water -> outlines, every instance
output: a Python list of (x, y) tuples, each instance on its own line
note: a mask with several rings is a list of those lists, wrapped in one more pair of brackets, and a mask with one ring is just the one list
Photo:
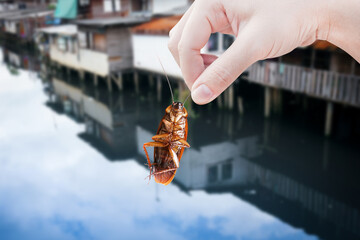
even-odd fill
[(169, 98), (169, 93), (162, 95), (162, 102), (157, 102), (154, 91), (142, 89), (141, 96), (135, 95), (129, 86), (123, 95), (117, 92), (109, 95), (104, 89), (96, 90), (89, 81), (82, 89), (77, 80), (55, 78), (50, 82), (42, 82), (33, 71), (17, 70), (17, 75), (12, 74), (4, 63), (0, 68), (0, 193), (0, 239), (270, 239), (355, 239), (360, 237), (359, 190), (359, 149), (356, 143), (323, 138), (321, 134), (286, 118), (273, 118), (267, 121), (255, 110), (242, 117), (228, 111), (217, 110), (214, 105), (207, 107), (193, 107), (195, 114), (189, 120), (189, 143), (193, 147), (186, 149), (174, 181), (166, 187), (144, 179), (149, 175), (142, 147), (154, 135)]

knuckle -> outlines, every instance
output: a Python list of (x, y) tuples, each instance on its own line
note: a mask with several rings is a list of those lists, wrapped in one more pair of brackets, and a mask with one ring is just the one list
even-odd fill
[(178, 45), (177, 48), (178, 51), (181, 56), (185, 51), (186, 49), (186, 46), (184, 42), (185, 41), (180, 40)]
[(214, 75), (213, 77), (217, 85), (218, 85), (222, 88), (224, 88), (228, 87), (231, 83), (232, 77), (231, 73), (226, 69), (225, 68), (220, 66), (214, 65), (213, 68), (212, 74)]
[(169, 38), (171, 39), (168, 41), (168, 49), (173, 53), (177, 50), (178, 46), (177, 48), (177, 44), (173, 38)]

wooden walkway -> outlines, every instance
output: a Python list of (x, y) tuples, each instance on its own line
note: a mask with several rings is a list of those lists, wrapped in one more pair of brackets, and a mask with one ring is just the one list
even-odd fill
[(298, 93), (302, 93), (310, 96), (323, 99), (329, 101), (360, 107), (360, 77), (358, 76), (347, 74), (342, 74), (330, 71), (313, 69), (299, 66), (266, 61), (258, 62), (249, 67), (247, 80), (251, 82), (255, 82), (266, 86), (288, 90)]

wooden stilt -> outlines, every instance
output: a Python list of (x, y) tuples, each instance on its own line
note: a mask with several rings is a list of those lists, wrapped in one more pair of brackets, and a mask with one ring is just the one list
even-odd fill
[(134, 74), (134, 78), (135, 90), (136, 94), (139, 94), (140, 90), (139, 92), (139, 76), (138, 72), (135, 71)]
[(270, 117), (271, 105), (271, 91), (270, 87), (265, 87), (265, 91), (264, 102), (265, 100), (264, 104), (265, 108), (264, 106), (264, 114), (265, 118), (266, 118)]
[(224, 93), (220, 95), (217, 97), (217, 105), (219, 109), (223, 107), (223, 103), (222, 98)]
[(234, 87), (232, 84), (229, 88), (229, 94), (228, 92), (229, 101), (228, 99), (229, 103), (228, 101), (229, 105), (228, 108), (231, 110), (233, 110), (234, 106)]
[(108, 91), (111, 92), (112, 92), (112, 81), (110, 75), (108, 75), (106, 79), (107, 81)]
[(123, 91), (124, 88), (123, 83), (123, 77), (121, 72), (120, 71), (117, 75), (116, 82), (120, 91)]
[(332, 102), (328, 102), (327, 105), (326, 115), (325, 122), (325, 136), (328, 137), (331, 135), (332, 126), (333, 110), (333, 104)]
[(154, 78), (152, 74), (149, 74), (149, 84), (151, 89), (155, 88), (154, 87)]
[(95, 87), (99, 86), (98, 85), (98, 77), (95, 73), (94, 75), (93, 82)]
[(238, 96), (237, 98), (238, 108), (239, 113), (242, 115), (244, 114), (243, 100), (242, 97)]
[(157, 99), (160, 103), (161, 100), (162, 86), (161, 76), (159, 74), (157, 77)]

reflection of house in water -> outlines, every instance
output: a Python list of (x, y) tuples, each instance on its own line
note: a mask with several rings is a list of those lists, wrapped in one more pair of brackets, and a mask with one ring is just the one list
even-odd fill
[(143, 117), (143, 114), (151, 115), (151, 105), (139, 105), (139, 101), (136, 101), (136, 96), (126, 95), (127, 101), (125, 103), (123, 94), (116, 94), (110, 93), (104, 89), (88, 85), (84, 86), (76, 79), (60, 80), (60, 76), (52, 79), (52, 90), (47, 104), (60, 114), (64, 112), (70, 117), (77, 121), (84, 121), (85, 125), (85, 132), (79, 135), (82, 139), (90, 143), (93, 147), (97, 149), (109, 159), (114, 160), (118, 160), (128, 158), (136, 155), (136, 149), (135, 126), (138, 119)]
[[(265, 148), (258, 134), (248, 136), (235, 138), (231, 141), (218, 142), (201, 145), (201, 142), (193, 143), (191, 148), (185, 151), (177, 174), (174, 180), (178, 182), (187, 190), (205, 190), (210, 193), (216, 194), (221, 193), (231, 193), (245, 200), (295, 226), (326, 239), (358, 239), (360, 235), (360, 214), (358, 206), (358, 186), (347, 181), (347, 175), (349, 171), (340, 175), (338, 169), (333, 169), (324, 174), (323, 164), (318, 165), (316, 159), (306, 160), (306, 151), (297, 154), (305, 159), (301, 164), (296, 160), (279, 161), (278, 158), (287, 150), (279, 148), (282, 152), (275, 154)], [(142, 127), (137, 127), (138, 153), (145, 162), (145, 157), (142, 147), (143, 142), (150, 140), (153, 133)], [(358, 183), (358, 176), (351, 179)], [(191, 133), (197, 136), (196, 130)]]
[(39, 71), (40, 67), (40, 63), (34, 52), (28, 49), (24, 48), (11, 48), (9, 49), (5, 47), (3, 49), (3, 62), (7, 64), (15, 67), (32, 71)]

